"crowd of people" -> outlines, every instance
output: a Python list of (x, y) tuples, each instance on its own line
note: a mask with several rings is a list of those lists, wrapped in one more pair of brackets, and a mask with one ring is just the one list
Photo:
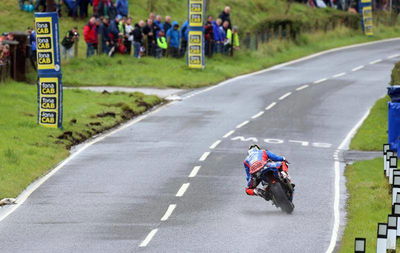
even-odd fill
[[(173, 21), (170, 16), (163, 17), (150, 12), (148, 19), (134, 23), (132, 18), (128, 16), (127, 7), (123, 14), (119, 10), (114, 17), (111, 17), (109, 12), (102, 13), (103, 15), (93, 15), (83, 29), (83, 33), (84, 39), (87, 45), (87, 58), (97, 53), (111, 56), (117, 53), (122, 54), (132, 54), (137, 58), (148, 56), (159, 58), (168, 56), (176, 58), (183, 57), (186, 52), (188, 44), (189, 23), (186, 20), (181, 26), (177, 21)], [(204, 26), (205, 50), (207, 56), (211, 56), (215, 53), (231, 55), (233, 51), (239, 49), (240, 44), (239, 39), (238, 28), (232, 25), (230, 17), (231, 9), (227, 5), (215, 21), (213, 16), (208, 16), (207, 20)], [(68, 33), (64, 39), (71, 38), (72, 31)]]

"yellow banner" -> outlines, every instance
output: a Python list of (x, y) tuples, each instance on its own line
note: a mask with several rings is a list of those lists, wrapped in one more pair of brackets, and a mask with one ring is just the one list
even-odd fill
[(45, 78), (39, 78), (39, 124), (43, 126), (58, 128), (59, 110), (59, 81), (57, 77), (47, 77)]
[(54, 43), (53, 38), (52, 21), (52, 17), (36, 17), (35, 20), (37, 49), (37, 59), (38, 69), (40, 70), (55, 69), (54, 56)]

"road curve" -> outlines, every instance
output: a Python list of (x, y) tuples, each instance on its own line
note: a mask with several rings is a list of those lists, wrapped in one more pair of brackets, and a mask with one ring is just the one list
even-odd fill
[[(332, 52), (270, 70), (232, 80), (223, 85), (186, 94), (182, 102), (174, 102), (119, 131), (95, 143), (79, 153), (37, 189), (21, 206), (0, 222), (0, 252), (242, 252), (246, 251), (291, 252), (324, 252), (331, 249), (335, 221), (335, 192), (339, 189), (335, 177), (335, 164), (340, 158), (343, 140), (378, 98), (384, 95), (393, 65), (399, 57), (400, 46), (397, 39)], [(245, 180), (242, 164), (247, 146), (255, 141), (276, 153), (285, 155), (292, 164), (290, 173), (296, 183), (295, 210), (292, 215), (284, 214), (260, 198), (246, 196), (244, 192)], [(0, 209), (0, 216), (7, 211), (8, 207)]]

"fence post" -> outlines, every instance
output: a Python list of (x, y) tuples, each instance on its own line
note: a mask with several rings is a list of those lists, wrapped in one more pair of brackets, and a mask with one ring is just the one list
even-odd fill
[[(77, 58), (78, 56), (79, 40), (79, 38), (76, 38), (74, 42), (74, 57)], [(102, 44), (101, 41), (99, 41), (98, 46), (98, 48), (102, 47), (100, 45)]]
[(254, 33), (255, 41), (255, 50), (258, 50), (258, 45), (259, 47), (258, 43), (259, 44), (258, 38), (259, 40), (258, 36), (258, 32), (256, 32)]
[(247, 49), (250, 49), (251, 43), (251, 37), (250, 32), (246, 32), (245, 39), (244, 38), (244, 43)]
[(279, 41), (280, 40), (282, 40), (283, 35), (282, 37), (282, 33), (283, 29), (282, 31), (282, 25), (279, 25), (278, 30)]

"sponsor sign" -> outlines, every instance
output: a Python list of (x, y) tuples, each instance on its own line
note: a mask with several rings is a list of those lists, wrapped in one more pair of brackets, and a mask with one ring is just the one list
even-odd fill
[(195, 68), (199, 69), (204, 68), (204, 58), (203, 37), (203, 32), (201, 31), (189, 31), (188, 38), (189, 39), (188, 44), (188, 56), (187, 60), (189, 68)]
[(39, 77), (38, 88), (38, 100), (39, 104), (38, 113), (39, 117), (38, 121), (40, 125), (51, 127), (61, 127), (62, 119), (61, 97), (60, 91), (62, 90), (60, 80), (62, 79), (59, 77)]
[(205, 0), (188, 0), (189, 7), (189, 18), (188, 16), (189, 22), (189, 26), (194, 27), (203, 27), (204, 22), (205, 4)]
[(360, 9), (362, 16), (362, 24), (365, 35), (369, 36), (373, 36), (373, 21), (372, 8), (372, 4), (371, 0), (361, 0), (360, 3)]
[(37, 57), (38, 69), (39, 73), (60, 72), (60, 60), (59, 39), (58, 22), (58, 18), (57, 13), (36, 13), (35, 16), (36, 41), (37, 49)]
[(35, 13), (36, 44), (37, 46), (38, 83), (38, 123), (43, 126), (57, 128), (62, 128), (62, 100), (63, 96), (62, 91), (62, 78), (60, 66), (59, 32), (58, 25), (58, 13)]

